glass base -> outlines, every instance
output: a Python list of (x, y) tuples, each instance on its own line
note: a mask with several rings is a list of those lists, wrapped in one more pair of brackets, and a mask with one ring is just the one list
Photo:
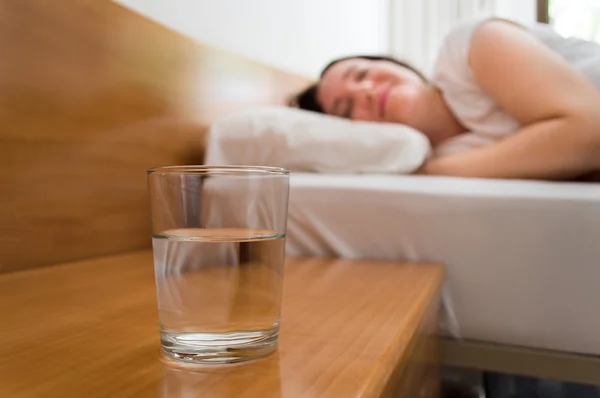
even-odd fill
[(195, 364), (227, 364), (236, 363), (258, 359), (267, 356), (276, 350), (278, 342), (278, 328), (256, 331), (245, 331), (225, 333), (169, 333), (163, 330), (161, 334), (161, 348), (166, 355), (175, 360)]

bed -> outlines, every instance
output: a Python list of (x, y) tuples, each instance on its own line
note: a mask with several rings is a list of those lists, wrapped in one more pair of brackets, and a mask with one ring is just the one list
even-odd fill
[(600, 314), (597, 285), (600, 278), (600, 184), (468, 179), (426, 176), (363, 175), (325, 175), (294, 173), (291, 180), (287, 243), (287, 254), (294, 256), (329, 256), (441, 261), (447, 265), (448, 277), (444, 301), (446, 317), (440, 332), (448, 336), (443, 345), (444, 362), (448, 364), (590, 383), (600, 383), (600, 363), (595, 356), (600, 355)]

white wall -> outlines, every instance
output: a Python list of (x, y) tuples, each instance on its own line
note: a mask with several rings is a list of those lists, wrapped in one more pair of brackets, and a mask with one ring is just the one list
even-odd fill
[(537, 4), (536, 0), (495, 0), (494, 7), (494, 14), (497, 16), (506, 18), (525, 24), (529, 24), (534, 23), (537, 19)]
[(494, 0), (392, 0), (391, 10), (394, 23), (391, 25), (392, 33), (392, 40), (391, 45), (393, 54), (398, 58), (406, 60), (427, 74), (430, 74), (443, 40), (447, 33), (462, 20), (484, 15), (491, 15), (494, 10)]
[(114, 0), (173, 29), (205, 43), (253, 58), (268, 64), (311, 77), (316, 77), (321, 68), (334, 57), (358, 53), (389, 53), (389, 0)]
[(537, 0), (391, 0), (391, 13), (393, 22), (390, 26), (392, 39), (390, 44), (392, 53), (397, 57), (408, 61), (426, 73), (430, 73), (445, 35), (459, 22), (470, 18), (494, 15), (527, 24), (535, 22), (537, 17)]

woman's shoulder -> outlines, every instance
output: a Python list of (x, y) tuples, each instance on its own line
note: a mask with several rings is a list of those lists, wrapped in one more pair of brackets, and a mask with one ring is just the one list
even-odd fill
[(478, 27), (495, 18), (492, 17), (477, 17), (462, 20), (452, 27), (452, 29), (444, 36), (443, 44), (447, 44), (458, 41), (469, 41)]
[(446, 35), (438, 53), (438, 58), (434, 65), (431, 83), (441, 91), (445, 101), (462, 123), (472, 131), (488, 131), (496, 135), (496, 131), (514, 129), (514, 122), (509, 119), (497, 105), (495, 100), (480, 86), (469, 64), (469, 56), (471, 44), (478, 29), (495, 18), (488, 17), (467, 20), (458, 24)]
[(439, 53), (442, 54), (447, 53), (464, 58), (468, 55), (468, 51), (473, 37), (478, 28), (490, 21), (497, 18), (492, 17), (480, 17), (476, 18), (472, 18), (460, 21), (445, 35), (442, 41)]
[(466, 19), (459, 22), (444, 36), (439, 53), (448, 52), (458, 53), (463, 57), (467, 57), (471, 44), (472, 40), (479, 28), (486, 24), (491, 22), (498, 23), (507, 23), (527, 30), (531, 30), (531, 26), (527, 26), (515, 21), (495, 16), (485, 16)]
[(514, 22), (491, 16), (466, 19), (461, 21), (454, 26), (444, 37), (441, 43), (436, 60), (434, 64), (433, 73), (434, 81), (441, 79), (450, 74), (452, 79), (462, 79), (469, 80), (471, 76), (468, 64), (468, 58), (472, 40), (478, 29), (485, 24), (491, 21), (503, 21), (515, 24)]
[(444, 80), (449, 80), (456, 81), (456, 79), (464, 80), (469, 78), (468, 63), (468, 54), (473, 35), (476, 29), (484, 23), (490, 18), (472, 18), (460, 22), (453, 27), (442, 39), (433, 68), (433, 83), (442, 84)]

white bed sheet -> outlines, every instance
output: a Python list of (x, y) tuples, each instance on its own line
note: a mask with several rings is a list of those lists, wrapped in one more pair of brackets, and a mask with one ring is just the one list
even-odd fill
[(448, 267), (445, 306), (450, 319), (450, 332), (468, 339), (589, 354), (600, 354), (600, 192), (600, 184), (486, 180), (420, 176), (374, 175), (325, 175), (292, 173), (291, 181), (286, 254), (290, 256), (337, 256), (349, 258), (379, 258), (383, 259), (441, 261)]

